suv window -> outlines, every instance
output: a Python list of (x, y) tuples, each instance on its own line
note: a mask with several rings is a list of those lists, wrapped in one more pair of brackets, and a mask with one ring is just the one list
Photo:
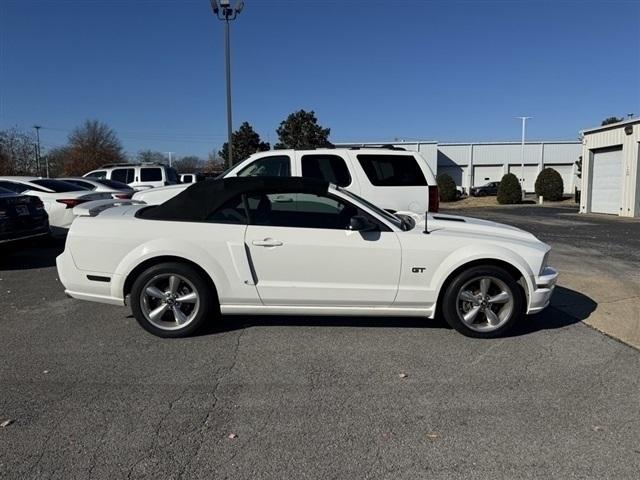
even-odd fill
[(337, 199), (329, 197), (306, 193), (276, 193), (263, 195), (251, 195), (247, 198), (252, 224), (286, 227), (334, 229), (346, 229), (353, 215), (364, 214), (357, 207)]
[(90, 172), (89, 174), (85, 175), (86, 177), (91, 178), (106, 178), (106, 171), (100, 170), (98, 171)]
[(115, 168), (111, 173), (111, 179), (116, 181), (128, 184), (134, 182), (134, 168)]
[(167, 181), (175, 184), (179, 183), (179, 180), (177, 172), (174, 168), (165, 168), (165, 173), (167, 177)]
[(162, 172), (160, 168), (156, 167), (144, 167), (140, 169), (140, 182), (151, 181), (162, 181)]
[(21, 193), (27, 190), (29, 186), (22, 184), (6, 181), (0, 181), (0, 187), (1, 187), (16, 193)]
[(351, 182), (351, 177), (347, 166), (343, 158), (337, 155), (319, 154), (302, 155), (301, 161), (303, 177), (313, 178), (327, 181), (343, 187), (348, 186)]
[(243, 177), (268, 176), (281, 176), (286, 177), (290, 176), (290, 158), (285, 155), (275, 155), (258, 159), (245, 167), (238, 172), (236, 176)]
[(377, 186), (426, 186), (427, 184), (424, 175), (413, 155), (388, 155), (362, 154), (357, 156), (359, 162), (372, 185)]

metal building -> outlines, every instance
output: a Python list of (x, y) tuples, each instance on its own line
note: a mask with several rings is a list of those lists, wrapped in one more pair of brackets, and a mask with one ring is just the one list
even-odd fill
[[(443, 143), (432, 141), (404, 141), (393, 143), (394, 146), (421, 152), (435, 174), (446, 173), (452, 177), (458, 186), (464, 186), (467, 190), (472, 186), (479, 186), (491, 181), (500, 181), (503, 175), (510, 172), (515, 174), (518, 178), (524, 178), (524, 190), (533, 193), (535, 181), (539, 172), (546, 167), (551, 167), (558, 171), (563, 179), (565, 194), (573, 193), (576, 182), (576, 169), (575, 164), (582, 152), (581, 141), (554, 141), (526, 142), (524, 152), (524, 172), (521, 161), (521, 142)], [(364, 146), (381, 145), (381, 142), (365, 142), (363, 143), (337, 144), (341, 146), (354, 145)]]
[(582, 155), (582, 191), (580, 209), (581, 213), (604, 213), (632, 217), (640, 217), (640, 117), (626, 121), (582, 131), (583, 136)]

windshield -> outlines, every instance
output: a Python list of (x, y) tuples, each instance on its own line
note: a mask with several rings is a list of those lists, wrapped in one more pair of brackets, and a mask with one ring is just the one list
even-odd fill
[(70, 192), (75, 191), (88, 190), (87, 188), (78, 186), (67, 182), (58, 180), (50, 179), (37, 179), (30, 182), (34, 184), (45, 188), (51, 191), (60, 193), (61, 192)]
[(400, 229), (406, 230), (403, 220), (385, 210), (378, 207), (359, 196), (345, 189), (340, 187), (336, 187), (336, 189), (345, 195), (358, 202), (364, 205), (371, 210), (386, 220), (390, 222)]

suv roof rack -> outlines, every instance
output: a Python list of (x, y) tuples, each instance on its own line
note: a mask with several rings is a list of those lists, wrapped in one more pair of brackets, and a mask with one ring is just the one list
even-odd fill
[(166, 164), (157, 162), (138, 162), (134, 163), (128, 162), (123, 163), (111, 163), (102, 165), (98, 168), (124, 167), (147, 166), (167, 166)]
[(392, 144), (378, 144), (374, 145), (364, 144), (355, 144), (351, 145), (346, 145), (345, 147), (351, 150), (368, 149), (382, 149), (400, 151), (407, 151), (405, 148), (396, 146)]

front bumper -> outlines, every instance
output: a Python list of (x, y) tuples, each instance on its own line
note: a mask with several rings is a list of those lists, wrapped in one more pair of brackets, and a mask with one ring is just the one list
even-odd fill
[(532, 314), (540, 312), (549, 305), (551, 297), (557, 283), (557, 280), (559, 275), (557, 271), (551, 267), (545, 267), (539, 276), (535, 277), (535, 281), (536, 289), (530, 294), (529, 303), (527, 314)]

